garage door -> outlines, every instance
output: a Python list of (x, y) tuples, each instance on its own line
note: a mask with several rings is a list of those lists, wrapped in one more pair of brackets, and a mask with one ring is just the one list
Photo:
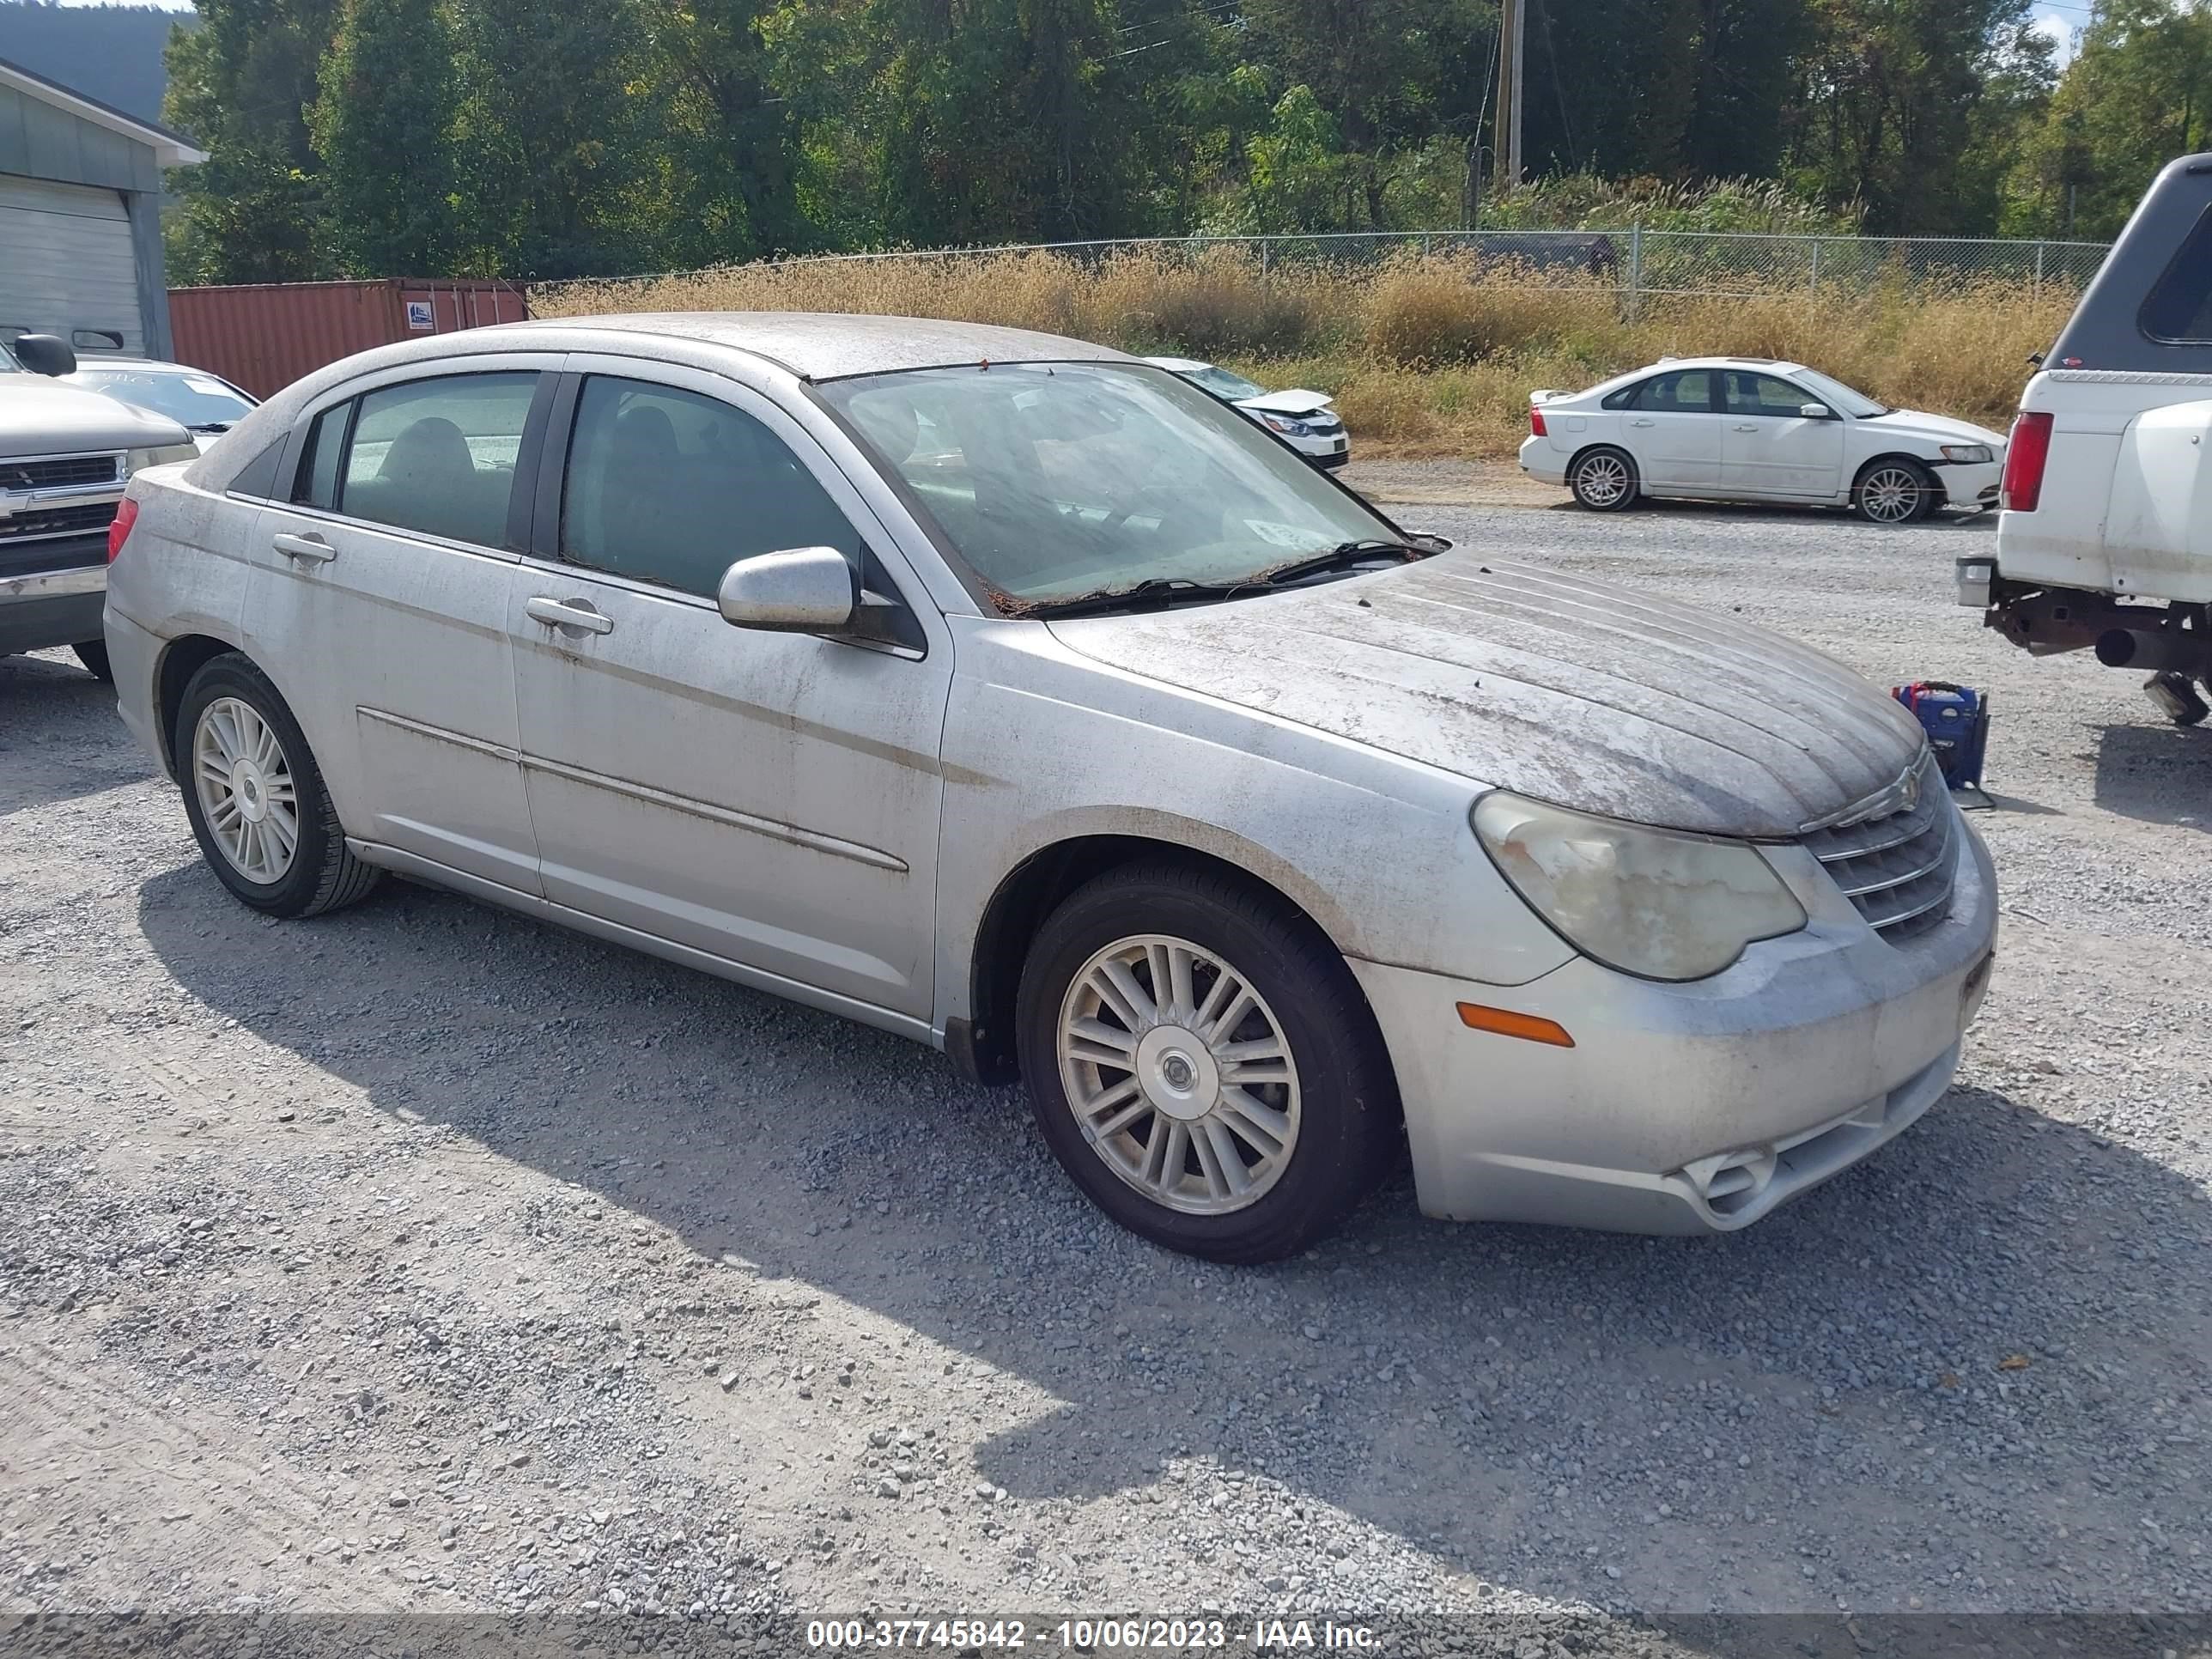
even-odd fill
[(140, 355), (144, 349), (131, 229), (121, 197), (111, 191), (0, 174), (0, 337), (27, 331), (56, 333), (66, 340), (76, 329), (106, 329), (122, 333), (126, 351)]

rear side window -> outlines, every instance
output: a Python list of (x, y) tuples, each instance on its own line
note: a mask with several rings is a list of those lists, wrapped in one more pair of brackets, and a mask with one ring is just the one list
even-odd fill
[(1700, 369), (1662, 374), (1642, 383), (1634, 408), (1654, 412), (1680, 412), (1711, 413), (1712, 374), (1711, 370)]
[(568, 459), (560, 542), (562, 556), (570, 562), (711, 599), (731, 563), (767, 552), (805, 546), (831, 546), (858, 562), (860, 539), (850, 523), (789, 448), (757, 419), (727, 404), (678, 388), (593, 376), (586, 381), (577, 406)]
[(482, 546), (497, 547), (505, 544), (516, 465), (538, 376), (531, 371), (450, 376), (386, 387), (362, 395), (345, 452), (337, 509), (346, 516)]
[(277, 497), (277, 476), (286, 438), (281, 435), (235, 474), (228, 487), (228, 493), (261, 500), (270, 500)]
[(2142, 332), (2154, 340), (2170, 344), (2212, 344), (2212, 206), (2203, 211), (2143, 303), (2138, 316)]
[(316, 417), (300, 459), (290, 498), (295, 502), (326, 510), (335, 509), (346, 426), (355, 405), (349, 401), (324, 411)]

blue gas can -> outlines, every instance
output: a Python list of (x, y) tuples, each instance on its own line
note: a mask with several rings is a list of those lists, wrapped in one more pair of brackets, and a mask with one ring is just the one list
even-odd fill
[(1981, 786), (1990, 708), (1986, 695), (1972, 689), (1942, 682), (1921, 682), (1893, 688), (1893, 696), (1913, 714), (1925, 729), (1946, 783), (1952, 790)]

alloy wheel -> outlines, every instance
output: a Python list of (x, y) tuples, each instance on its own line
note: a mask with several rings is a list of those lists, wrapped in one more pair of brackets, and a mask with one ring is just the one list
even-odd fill
[(1588, 506), (1607, 508), (1621, 501), (1630, 488), (1629, 468), (1618, 456), (1602, 453), (1587, 458), (1576, 471), (1576, 491)]
[(1918, 474), (1900, 465), (1883, 466), (1869, 474), (1860, 487), (1861, 509), (1868, 519), (1881, 523), (1900, 523), (1911, 520), (1918, 511), (1923, 486)]
[(279, 738), (271, 725), (249, 702), (228, 696), (211, 702), (199, 714), (193, 741), (193, 781), (212, 840), (231, 866), (250, 881), (265, 884), (280, 881), (290, 866), (301, 837), (296, 787)]
[(1281, 1023), (1248, 979), (1217, 954), (1184, 939), (1158, 933), (1122, 938), (1095, 952), (1069, 982), (1057, 1024), (1057, 1055), (1065, 1091), (1086, 1142), (1118, 1177), (1155, 1203), (1187, 1214), (1231, 1213), (1258, 1201), (1281, 1178), (1294, 1153), (1300, 1125), (1300, 1093), (1296, 1066)]

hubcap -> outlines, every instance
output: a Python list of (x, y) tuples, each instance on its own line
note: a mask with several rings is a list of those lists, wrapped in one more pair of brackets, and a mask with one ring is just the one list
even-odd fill
[(1266, 1001), (1234, 968), (1210, 951), (1168, 935), (1142, 935), (1119, 939), (1095, 954), (1075, 975), (1061, 1006), (1057, 1046), (1062, 1083), (1086, 1141), (1118, 1177), (1156, 1203), (1188, 1214), (1222, 1214), (1242, 1209), (1261, 1199), (1280, 1178), (1295, 1149), (1300, 1119), (1299, 1085), (1286, 1036)]
[(300, 836), (295, 787), (282, 745), (272, 726), (248, 702), (228, 696), (211, 702), (198, 717), (193, 744), (193, 781), (213, 841), (232, 866), (251, 881), (265, 884), (279, 880), (290, 867)]
[(1594, 505), (1609, 506), (1620, 501), (1628, 486), (1627, 468), (1620, 459), (1609, 455), (1594, 456), (1584, 462), (1577, 473), (1581, 491), (1585, 501)]
[(1899, 468), (1885, 468), (1869, 476), (1862, 489), (1863, 509), (1869, 519), (1894, 523), (1910, 516), (1917, 505), (1920, 486), (1917, 477)]

